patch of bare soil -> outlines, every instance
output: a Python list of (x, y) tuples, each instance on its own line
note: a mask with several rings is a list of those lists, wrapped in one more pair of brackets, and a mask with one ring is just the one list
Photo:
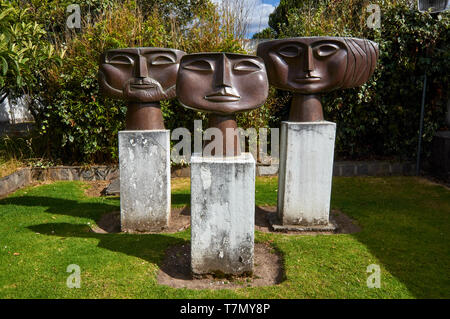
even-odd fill
[[(190, 207), (184, 207), (182, 208), (172, 208), (170, 222), (169, 227), (161, 231), (157, 232), (139, 232), (139, 234), (160, 233), (174, 233), (182, 231), (186, 229), (190, 226)], [(120, 212), (118, 211), (108, 213), (104, 214), (97, 223), (97, 225), (91, 228), (93, 232), (98, 233), (119, 233), (121, 229), (120, 226)]]
[(302, 232), (296, 231), (292, 231), (274, 232), (269, 222), (272, 217), (277, 214), (277, 207), (273, 206), (257, 206), (255, 210), (255, 229), (262, 232), (277, 233), (299, 235), (306, 235), (329, 234), (346, 234), (355, 233), (361, 231), (361, 228), (357, 225), (356, 221), (353, 220), (345, 214), (337, 210), (332, 210), (330, 216), (331, 221), (339, 227), (336, 231), (314, 231), (316, 232), (310, 231), (309, 232), (303, 231)]
[(215, 277), (214, 275), (205, 275), (200, 278), (196, 278), (192, 275), (190, 267), (190, 245), (175, 246), (168, 249), (157, 276), (157, 280), (159, 284), (177, 288), (202, 289), (232, 289), (250, 287), (272, 286), (281, 283), (284, 279), (283, 261), (281, 255), (267, 243), (255, 243), (254, 260), (254, 273), (250, 276), (238, 276), (222, 278)]
[(106, 188), (110, 183), (110, 181), (84, 181), (84, 184), (86, 184), (86, 187), (84, 188), (84, 192), (86, 196), (91, 197), (99, 197), (104, 195), (104, 192)]

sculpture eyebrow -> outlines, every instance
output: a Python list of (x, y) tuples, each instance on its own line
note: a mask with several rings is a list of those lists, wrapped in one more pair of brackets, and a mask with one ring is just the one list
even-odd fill
[(194, 58), (186, 59), (185, 63), (189, 63), (199, 61), (204, 61), (209, 62), (210, 59), (209, 59), (205, 57), (192, 57)]
[(122, 56), (129, 57), (132, 59), (136, 58), (139, 55), (136, 53), (120, 51), (109, 51), (105, 56), (105, 62), (108, 62), (113, 58), (117, 56)]
[(339, 42), (331, 40), (321, 40), (319, 41), (313, 42), (311, 45), (312, 48), (315, 48), (321, 45), (334, 45), (341, 49), (341, 46)]
[(146, 52), (142, 52), (141, 55), (151, 56), (156, 55), (164, 56), (172, 58), (175, 63), (176, 59), (177, 61), (176, 56), (173, 52), (169, 51), (148, 51)]
[(260, 62), (256, 60), (252, 59), (244, 59), (240, 58), (242, 59), (232, 59), (237, 61), (233, 61), (234, 63), (233, 68), (237, 65), (238, 65), (243, 62), (248, 62), (255, 65), (256, 66), (261, 69), (263, 67), (260, 64)]
[(258, 59), (251, 57), (247, 57), (244, 55), (226, 55), (227, 58), (232, 61), (236, 64), (242, 62), (248, 62), (253, 63), (258, 66), (261, 67), (261, 61)]
[(213, 63), (210, 62), (208, 58), (201, 57), (197, 57), (192, 59), (187, 60), (183, 63), (183, 67), (186, 66), (190, 65), (191, 63), (198, 62), (204, 62), (208, 63), (211, 67), (212, 69), (214, 68)]
[(299, 42), (295, 42), (293, 41), (291, 42), (281, 43), (277, 45), (275, 49), (273, 49), (278, 51), (278, 50), (291, 46), (299, 47), (302, 48), (307, 47), (307, 45), (303, 43)]

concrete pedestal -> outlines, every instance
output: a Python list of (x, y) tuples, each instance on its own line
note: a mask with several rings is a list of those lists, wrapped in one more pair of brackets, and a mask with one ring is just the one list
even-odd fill
[(135, 232), (158, 231), (168, 227), (171, 203), (170, 180), (170, 130), (149, 130), (147, 131), (119, 131), (119, 138), (120, 195), (121, 219), (121, 230), (127, 232)]
[(335, 227), (329, 221), (331, 190), (333, 168), (334, 148), (336, 127), (335, 123), (324, 121), (318, 122), (282, 122), (280, 144), (280, 162), (278, 196), (278, 215), (282, 225), (317, 226), (319, 232), (322, 225), (327, 231)]
[(191, 158), (191, 266), (194, 274), (218, 273), (233, 274), (240, 274), (253, 271), (254, 243), (255, 187), (255, 161), (250, 153), (243, 153), (239, 156), (233, 157), (202, 157), (195, 153)]

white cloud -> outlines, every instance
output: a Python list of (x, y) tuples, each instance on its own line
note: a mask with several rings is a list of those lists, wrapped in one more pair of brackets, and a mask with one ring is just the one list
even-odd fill
[[(274, 11), (275, 7), (271, 4), (266, 3), (262, 0), (227, 0), (232, 3), (235, 1), (243, 1), (245, 8), (244, 10), (249, 12), (248, 21), (249, 25), (247, 34), (251, 37), (253, 34), (262, 30), (268, 26), (269, 15)], [(213, 3), (219, 4), (226, 0), (212, 0)]]

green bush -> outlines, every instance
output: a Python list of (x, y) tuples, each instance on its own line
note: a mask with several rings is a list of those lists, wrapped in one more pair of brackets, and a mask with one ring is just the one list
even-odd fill
[[(53, 34), (53, 40), (57, 45), (65, 50), (65, 56), (62, 64), (47, 69), (41, 88), (35, 95), (39, 102), (33, 105), (37, 131), (40, 137), (41, 151), (44, 157), (56, 162), (71, 163), (105, 163), (117, 161), (117, 133), (125, 127), (126, 106), (122, 101), (107, 99), (100, 95), (97, 80), (99, 55), (107, 49), (139, 46), (170, 47), (180, 49), (189, 53), (211, 51), (244, 52), (238, 34), (233, 33), (233, 28), (223, 22), (220, 13), (212, 3), (206, 0), (192, 1), (173, 1), (173, 3), (185, 3), (191, 10), (189, 14), (182, 15), (182, 20), (167, 17), (168, 1), (164, 1), (163, 11), (158, 10), (159, 5), (148, 11), (150, 1), (111, 1), (110, 6), (100, 11), (88, 21), (84, 21), (80, 32), (72, 32), (66, 31), (63, 38), (59, 33)], [(161, 102), (166, 128), (186, 127), (193, 130), (193, 118), (204, 119), (206, 124), (206, 116), (184, 108), (175, 100)], [(147, 8), (144, 15), (142, 8)]]
[[(409, 159), (414, 158), (417, 146), (423, 77), (425, 71), (428, 76), (427, 96), (423, 138), (425, 154), (429, 154), (431, 141), (437, 129), (444, 128), (445, 110), (448, 98), (450, 54), (449, 23), (449, 13), (440, 14), (440, 18), (434, 17), (427, 13), (420, 13), (405, 0), (375, 1), (353, 0), (342, 1), (324, 0), (319, 1), (295, 0), (282, 0), (280, 5), (270, 18), (271, 30), (255, 35), (256, 39), (270, 33), (279, 38), (297, 36), (314, 36), (318, 35), (339, 36), (353, 36), (371, 39), (378, 43), (380, 48), (380, 57), (375, 74), (368, 83), (359, 88), (336, 91), (323, 96), (324, 111), (326, 119), (337, 123), (336, 152), (339, 158), (357, 159), (366, 158), (386, 158)], [(370, 13), (365, 11), (368, 3), (373, 4), (379, 3), (381, 10), (381, 29), (372, 29), (367, 27), (366, 22)], [(286, 116), (290, 100), (282, 108), (281, 116)]]
[(63, 52), (57, 52), (54, 46), (47, 41), (46, 37), (47, 33), (40, 24), (35, 21), (27, 8), (25, 9), (20, 8), (16, 2), (2, 1), (0, 4), (0, 93), (8, 93), (12, 98), (26, 93), (38, 86), (42, 78), (42, 70), (51, 65), (60, 61)]
[[(85, 0), (80, 2), (83, 20), (81, 31), (66, 30), (66, 7), (72, 1), (64, 0), (20, 1), (25, 9), (2, 10), (0, 42), (0, 75), (7, 64), (7, 71), (0, 80), (12, 90), (19, 93), (25, 90), (33, 94), (35, 104), (31, 107), (35, 117), (37, 137), (33, 138), (33, 153), (35, 157), (43, 157), (57, 163), (105, 163), (117, 161), (117, 132), (124, 128), (126, 105), (120, 101), (107, 99), (99, 94), (97, 79), (99, 55), (106, 49), (136, 46), (154, 46), (178, 48), (189, 53), (214, 51), (243, 52), (242, 37), (232, 25), (237, 22), (222, 13), (208, 0), (189, 1), (185, 0), (144, 0), (110, 1)], [(449, 49), (449, 15), (444, 13), (439, 20), (408, 6), (407, 0), (371, 1), (381, 6), (381, 29), (371, 29), (366, 26), (368, 15), (364, 7), (370, 2), (362, 0), (333, 1), (283, 0), (270, 19), (270, 28), (258, 35), (278, 37), (319, 35), (355, 36), (372, 39), (380, 45), (380, 60), (376, 71), (371, 80), (360, 88), (336, 91), (323, 96), (325, 118), (338, 123), (336, 151), (339, 158), (357, 159), (382, 157), (411, 159), (415, 154), (417, 142), (423, 74), (427, 72), (429, 81), (424, 131), (424, 152), (429, 152), (430, 142), (436, 130), (444, 127), (445, 104), (448, 99)], [(240, 127), (278, 127), (281, 120), (287, 119), (291, 94), (272, 89), (268, 101), (259, 109), (237, 116)], [(184, 109), (176, 100), (161, 102), (166, 128), (186, 127), (193, 129), (193, 119), (204, 119), (206, 126), (207, 115)], [(15, 41), (23, 46), (16, 55), (10, 55), (10, 49)], [(174, 8), (180, 13), (176, 18), (170, 15)], [(54, 63), (65, 53), (61, 64)], [(2, 6), (18, 7), (2, 2)], [(20, 30), (12, 36), (10, 30)], [(85, 15), (89, 11), (89, 20)]]

